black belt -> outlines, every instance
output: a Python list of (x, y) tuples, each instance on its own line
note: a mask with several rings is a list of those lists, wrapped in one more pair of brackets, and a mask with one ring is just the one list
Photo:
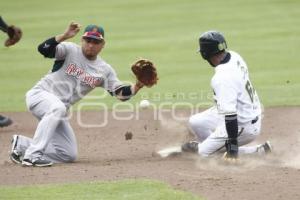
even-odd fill
[(251, 124), (254, 124), (258, 121), (259, 117), (258, 116), (254, 118), (251, 122)]

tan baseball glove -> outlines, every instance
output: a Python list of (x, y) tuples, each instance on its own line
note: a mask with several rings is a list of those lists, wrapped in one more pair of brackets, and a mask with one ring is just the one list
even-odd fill
[(131, 69), (134, 74), (139, 82), (148, 87), (151, 87), (158, 82), (158, 77), (155, 65), (150, 61), (146, 59), (141, 59), (137, 61), (132, 65)]
[(12, 25), (8, 27), (7, 30), (8, 39), (5, 42), (5, 46), (8, 47), (13, 45), (19, 41), (21, 39), (22, 35), (22, 30), (20, 28), (13, 25)]

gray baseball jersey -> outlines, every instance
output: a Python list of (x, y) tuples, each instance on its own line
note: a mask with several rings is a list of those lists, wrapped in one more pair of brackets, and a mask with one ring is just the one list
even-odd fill
[[(86, 59), (82, 52), (81, 47), (73, 43), (67, 42), (62, 42), (56, 46), (55, 59), (63, 61), (61, 66), (44, 77), (30, 90), (26, 94), (26, 103), (28, 108), (40, 121), (38, 125), (33, 139), (19, 135), (18, 144), (15, 150), (26, 159), (33, 161), (41, 157), (41, 156), (52, 162), (71, 162), (75, 160), (77, 156), (77, 144), (74, 132), (69, 122), (65, 117), (67, 113), (67, 108), (78, 101), (96, 87), (101, 87), (112, 93), (123, 84), (118, 80), (115, 72), (110, 65), (109, 65), (99, 57), (93, 61)], [(47, 43), (42, 44), (47, 46)]]
[(55, 56), (56, 60), (65, 60), (62, 67), (58, 70), (54, 72), (49, 73), (38, 82), (34, 87), (34, 89), (41, 89), (49, 92), (55, 95), (68, 107), (69, 107), (78, 101), (96, 87), (101, 87), (111, 92), (112, 92), (117, 88), (123, 84), (117, 77), (115, 72), (112, 67), (99, 57), (95, 60), (92, 61), (87, 59), (83, 54), (80, 46), (76, 44), (69, 42), (61, 42), (56, 48), (56, 52)]

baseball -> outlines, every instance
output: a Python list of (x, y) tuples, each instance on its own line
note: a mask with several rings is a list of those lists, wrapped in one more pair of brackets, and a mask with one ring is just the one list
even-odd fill
[(140, 108), (147, 108), (151, 105), (150, 104), (149, 100), (142, 100), (140, 103)]

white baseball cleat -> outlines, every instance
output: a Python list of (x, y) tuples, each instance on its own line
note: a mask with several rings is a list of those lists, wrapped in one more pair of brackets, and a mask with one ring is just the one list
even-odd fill
[(13, 138), (11, 143), (12, 145), (11, 153), (10, 154), (10, 158), (13, 162), (17, 164), (21, 164), (22, 162), (22, 156), (17, 150), (18, 135), (13, 135)]
[(273, 148), (270, 142), (271, 141), (266, 141), (266, 142), (258, 147), (257, 152), (260, 154), (266, 154), (264, 155), (270, 154), (273, 150)]

